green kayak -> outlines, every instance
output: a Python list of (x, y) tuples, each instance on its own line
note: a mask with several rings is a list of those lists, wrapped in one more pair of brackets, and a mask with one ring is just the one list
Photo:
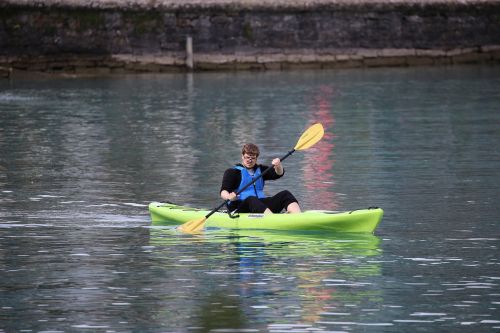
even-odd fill
[[(316, 210), (305, 211), (298, 214), (239, 214), (239, 217), (235, 218), (230, 217), (229, 214), (222, 212), (216, 212), (207, 219), (206, 223), (206, 227), (211, 227), (233, 229), (261, 229), (284, 230), (326, 230), (346, 232), (356, 232), (373, 233), (375, 229), (382, 219), (384, 211), (380, 208), (369, 208), (343, 212)], [(196, 219), (202, 218), (210, 212), (210, 210), (193, 208), (166, 203), (153, 202), (149, 204), (149, 211), (154, 225), (172, 225), (181, 224)]]

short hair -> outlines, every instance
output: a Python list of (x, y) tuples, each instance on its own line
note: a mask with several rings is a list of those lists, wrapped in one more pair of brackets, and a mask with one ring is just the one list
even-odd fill
[(243, 145), (242, 150), (242, 155), (246, 154), (250, 155), (254, 155), (258, 157), (260, 153), (258, 146), (252, 143), (247, 143)]

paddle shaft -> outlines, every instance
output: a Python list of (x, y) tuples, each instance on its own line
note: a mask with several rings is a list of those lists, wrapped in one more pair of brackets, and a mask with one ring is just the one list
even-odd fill
[[(273, 167), (272, 165), (265, 170), (258, 176), (236, 193), (238, 195), (252, 185), (270, 171)], [(226, 204), (226, 200), (214, 209), (208, 214), (205, 217), (205, 219), (209, 218), (209, 217), (221, 208)], [(284, 160), (295, 152), (295, 149), (293, 149), (290, 151), (280, 159), (280, 162)]]

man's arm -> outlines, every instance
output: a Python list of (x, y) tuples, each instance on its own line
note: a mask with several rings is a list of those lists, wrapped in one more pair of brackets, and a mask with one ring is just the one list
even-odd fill
[(236, 169), (230, 168), (225, 171), (224, 174), (220, 191), (220, 195), (223, 200), (229, 200), (233, 201), (238, 199), (237, 198), (235, 191), (238, 187), (241, 180), (241, 175), (240, 171)]

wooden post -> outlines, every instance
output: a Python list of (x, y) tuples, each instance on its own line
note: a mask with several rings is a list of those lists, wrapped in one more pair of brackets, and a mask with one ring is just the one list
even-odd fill
[(12, 68), (0, 67), (0, 78), (9, 78), (12, 72)]
[(188, 36), (186, 40), (186, 65), (189, 70), (192, 70), (194, 66), (193, 59), (193, 54), (192, 37)]

